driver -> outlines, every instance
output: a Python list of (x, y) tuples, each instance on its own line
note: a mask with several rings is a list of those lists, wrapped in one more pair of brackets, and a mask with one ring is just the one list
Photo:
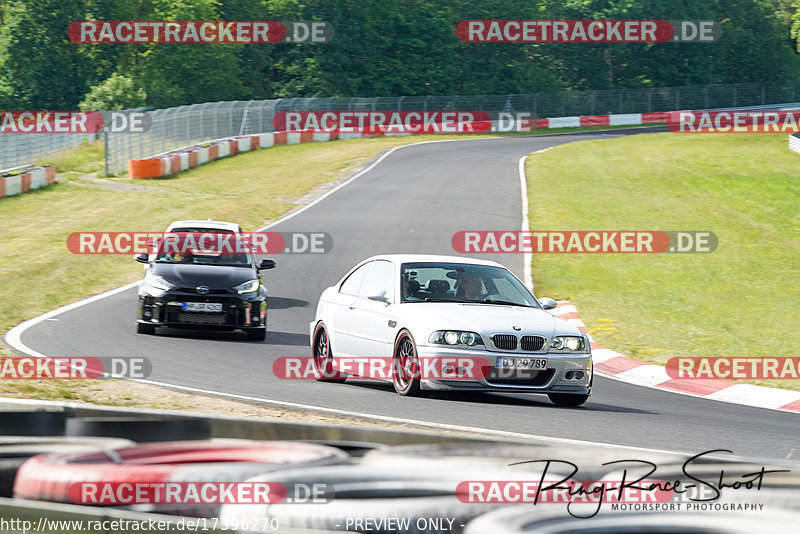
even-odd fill
[(464, 293), (464, 298), (468, 300), (476, 300), (483, 292), (483, 280), (480, 276), (469, 274), (460, 282)]

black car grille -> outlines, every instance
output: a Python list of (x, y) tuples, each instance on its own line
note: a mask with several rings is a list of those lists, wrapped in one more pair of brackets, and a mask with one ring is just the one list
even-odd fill
[(186, 324), (209, 325), (221, 325), (230, 324), (230, 315), (226, 313), (185, 312), (179, 312), (176, 314), (177, 322)]
[(541, 371), (514, 370), (512, 374), (506, 369), (499, 370), (493, 369), (485, 378), (486, 382), (490, 385), (501, 386), (542, 386), (547, 384), (551, 379), (555, 372), (554, 368)]
[(170, 323), (192, 325), (211, 325), (230, 326), (245, 325), (245, 311), (241, 304), (232, 299), (212, 299), (193, 297), (177, 297), (176, 295), (175, 300), (179, 302), (218, 302), (222, 303), (222, 312), (205, 312), (189, 311), (183, 310), (181, 306), (177, 305), (164, 305), (165, 315), (163, 322)]
[(503, 350), (516, 350), (517, 346), (517, 338), (515, 335), (505, 334), (495, 334), (491, 338), (496, 348)]
[(520, 346), (521, 350), (526, 351), (538, 351), (542, 349), (545, 343), (546, 339), (540, 336), (522, 336), (520, 342)]

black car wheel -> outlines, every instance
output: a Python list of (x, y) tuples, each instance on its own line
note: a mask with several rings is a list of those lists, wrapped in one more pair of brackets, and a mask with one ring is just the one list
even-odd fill
[(315, 379), (322, 382), (343, 382), (347, 379), (344, 377), (333, 368), (332, 359), (327, 331), (324, 325), (320, 323), (317, 327), (315, 332), (313, 350), (314, 371)]
[(588, 399), (590, 395), (570, 394), (563, 394), (553, 393), (548, 395), (549, 399), (557, 406), (562, 407), (576, 407), (585, 403)]
[(142, 334), (154, 334), (155, 332), (156, 327), (154, 325), (143, 323), (137, 323), (137, 333)]

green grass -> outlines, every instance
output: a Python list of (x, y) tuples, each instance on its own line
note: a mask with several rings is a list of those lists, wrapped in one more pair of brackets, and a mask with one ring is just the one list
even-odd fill
[[(596, 342), (642, 361), (661, 364), (675, 356), (724, 356), (733, 357), (796, 356), (797, 332), (800, 328), (800, 290), (796, 281), (800, 267), (800, 157), (786, 148), (786, 135), (680, 135), (664, 133), (564, 145), (528, 158), (527, 166), (531, 230), (709, 230), (718, 234), (719, 248), (710, 254), (589, 254), (533, 255), (533, 273), (537, 295), (573, 300)], [(800, 389), (798, 381), (763, 381), (765, 385)]]
[(57, 173), (71, 172), (85, 174), (104, 171), (104, 145), (102, 140), (89, 142), (85, 141), (77, 146), (65, 149), (35, 162), (38, 165), (55, 165)]

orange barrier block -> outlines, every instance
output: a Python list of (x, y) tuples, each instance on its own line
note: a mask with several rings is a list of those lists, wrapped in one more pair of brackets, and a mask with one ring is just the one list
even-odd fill
[(213, 160), (218, 159), (218, 146), (216, 145), (210, 145), (209, 148), (209, 161)]
[(193, 151), (189, 152), (189, 167), (192, 168), (197, 166), (198, 164), (198, 152), (196, 151)]
[(179, 154), (175, 154), (170, 156), (169, 155), (170, 165), (170, 170), (169, 174), (173, 174), (181, 171), (181, 159)]
[(260, 137), (256, 135), (250, 137), (250, 150), (254, 150), (260, 148)]
[(339, 132), (337, 131), (333, 131), (331, 132), (330, 133), (330, 141), (335, 140), (339, 138)]
[(228, 140), (229, 148), (229, 155), (234, 155), (238, 154), (239, 150), (238, 149), (238, 140), (230, 140), (229, 142)]
[(285, 132), (275, 132), (274, 135), (274, 145), (285, 145), (287, 141), (287, 133)]
[(6, 197), (6, 179), (2, 177), (0, 177), (0, 198), (2, 198)]
[(55, 167), (51, 165), (45, 167), (46, 175), (46, 182), (49, 186), (55, 182)]
[(164, 175), (164, 171), (161, 159), (159, 158), (152, 158), (154, 159), (129, 160), (128, 164), (129, 168), (129, 176), (132, 178), (156, 178)]
[(304, 143), (313, 142), (313, 132), (309, 131), (302, 131), (300, 135), (300, 143)]
[(31, 180), (31, 175), (30, 173), (26, 173), (21, 175), (21, 192), (26, 192), (30, 190)]

